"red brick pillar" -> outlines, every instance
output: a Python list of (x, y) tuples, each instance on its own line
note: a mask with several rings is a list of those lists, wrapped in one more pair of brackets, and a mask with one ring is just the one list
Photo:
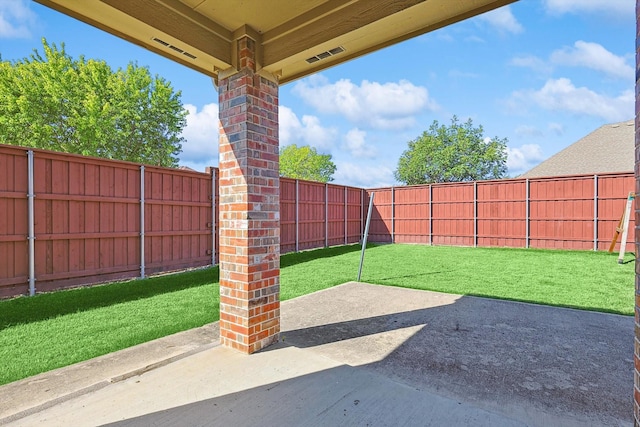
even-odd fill
[(245, 353), (252, 353), (278, 340), (280, 327), (279, 274), (280, 237), (279, 230), (279, 151), (278, 128), (278, 84), (256, 73), (256, 42), (247, 35), (237, 41), (237, 72), (220, 79), (218, 83), (220, 128), (219, 148), (220, 170), (219, 188), (220, 218), (219, 246), (220, 256), (220, 338), (222, 344)]
[[(636, 272), (635, 285), (635, 329), (634, 352), (634, 426), (640, 427), (640, 263), (636, 262), (635, 265)], [(636, 19), (637, 23), (636, 28), (636, 72), (635, 135), (635, 164), (636, 194), (640, 194), (640, 87), (640, 0), (636, 0)], [(635, 222), (636, 226), (635, 231), (636, 254), (640, 254), (640, 215), (639, 200), (636, 198)]]

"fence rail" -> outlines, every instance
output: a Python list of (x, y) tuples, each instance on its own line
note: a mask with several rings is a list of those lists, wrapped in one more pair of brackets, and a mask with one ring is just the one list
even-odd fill
[[(440, 245), (486, 246), (607, 250), (624, 209), (628, 193), (635, 189), (634, 173), (627, 173), (519, 179), (383, 188), (367, 190), (367, 199), (372, 192), (376, 193), (369, 240), (373, 242), (416, 243)], [(632, 216), (629, 226), (628, 245), (635, 242), (635, 224)]]

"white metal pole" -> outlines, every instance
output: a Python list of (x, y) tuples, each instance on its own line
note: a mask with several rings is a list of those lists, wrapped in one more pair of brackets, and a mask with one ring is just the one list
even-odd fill
[(360, 281), (364, 258), (367, 241), (370, 223), (372, 209), (373, 207), (373, 202), (375, 193), (371, 193), (371, 197), (370, 199), (369, 206), (363, 239), (361, 254), (360, 263), (357, 281)]
[(530, 182), (528, 177), (525, 182), (525, 216), (526, 214), (525, 223), (525, 247), (528, 248), (530, 247)]
[(429, 244), (433, 246), (433, 191), (431, 183), (429, 186)]
[(598, 250), (598, 175), (594, 175), (594, 214), (593, 227), (594, 229), (593, 234), (593, 250), (596, 251)]
[(299, 180), (296, 179), (296, 183), (295, 204), (295, 251), (299, 253)]
[(328, 243), (328, 185), (329, 184), (325, 183), (325, 244), (325, 248), (329, 246)]
[(395, 243), (395, 189), (393, 185), (391, 188), (391, 243)]
[(347, 202), (348, 196), (348, 190), (346, 186), (344, 188), (344, 244), (347, 245), (348, 243), (348, 206)]
[(477, 181), (474, 181), (474, 225), (474, 247), (477, 247), (478, 241), (478, 206), (477, 185)]
[(28, 252), (29, 274), (29, 296), (35, 296), (35, 235), (34, 202), (34, 153), (31, 149), (27, 151), (28, 165), (28, 196), (27, 194), (28, 202)]
[(140, 278), (145, 278), (146, 274), (145, 273), (145, 166), (141, 164), (140, 169)]

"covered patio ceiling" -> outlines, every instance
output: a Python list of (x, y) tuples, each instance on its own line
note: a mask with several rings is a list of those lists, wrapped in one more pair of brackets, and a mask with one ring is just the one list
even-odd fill
[[(203, 73), (217, 79), (235, 71), (238, 67), (234, 44), (241, 36), (248, 35), (257, 42), (258, 71), (274, 77), (281, 84), (300, 78), (326, 68), (516, 1), (512, 0), (80, 0), (36, 0), (36, 1)], [(389, 66), (411, 66), (411, 58), (407, 58), (406, 64), (389, 64)]]

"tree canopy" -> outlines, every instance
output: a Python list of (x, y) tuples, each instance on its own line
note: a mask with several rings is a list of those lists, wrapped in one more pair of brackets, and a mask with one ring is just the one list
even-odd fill
[(81, 58), (75, 60), (65, 52), (64, 44), (59, 48), (43, 39), (44, 55), (35, 50), (30, 57), (13, 62), (0, 60), (0, 143), (38, 148), (172, 167), (177, 166), (183, 140), (180, 135), (186, 123), (186, 113), (180, 101), (180, 92), (175, 92), (169, 82), (158, 76), (151, 76), (149, 69), (130, 62), (126, 68), (113, 71), (105, 61)]
[(336, 170), (336, 165), (333, 163), (331, 154), (319, 154), (315, 148), (308, 146), (299, 146), (292, 144), (280, 149), (280, 176), (291, 178), (308, 180), (322, 182), (329, 182), (333, 180), (333, 175)]
[(455, 115), (450, 126), (440, 125), (437, 120), (418, 138), (408, 143), (408, 149), (404, 151), (399, 160), (397, 169), (394, 173), (395, 179), (408, 185), (447, 182), (456, 182), (503, 178), (507, 171), (506, 161), (507, 157), (506, 145), (508, 141), (497, 137), (490, 139), (484, 138), (482, 126), (474, 127), (471, 119), (461, 124)]

